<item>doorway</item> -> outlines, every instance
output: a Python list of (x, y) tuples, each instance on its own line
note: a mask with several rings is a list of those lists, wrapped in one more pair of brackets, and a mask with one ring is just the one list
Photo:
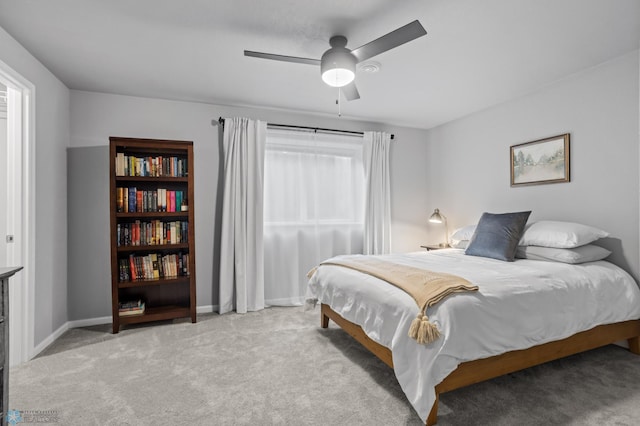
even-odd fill
[(21, 364), (29, 359), (34, 349), (33, 323), (34, 315), (34, 281), (33, 260), (35, 256), (33, 239), (35, 235), (34, 196), (35, 173), (33, 144), (34, 126), (34, 86), (0, 60), (0, 211), (0, 266), (22, 266), (23, 270), (12, 277), (9, 286), (9, 333), (10, 347), (9, 358), (11, 366)]

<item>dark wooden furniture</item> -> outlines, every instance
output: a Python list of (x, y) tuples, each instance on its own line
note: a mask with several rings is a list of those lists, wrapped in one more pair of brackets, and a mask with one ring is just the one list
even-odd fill
[(2, 369), (0, 389), (0, 403), (2, 404), (0, 408), (0, 423), (2, 426), (6, 425), (6, 418), (8, 406), (9, 367), (10, 369), (9, 359), (9, 278), (22, 269), (22, 267), (2, 267), (0, 270), (0, 324), (0, 339), (2, 342), (0, 345), (0, 368)]
[[(440, 383), (435, 387), (436, 399), (426, 422), (427, 426), (437, 424), (437, 415), (439, 394), (450, 391), (544, 363), (610, 344), (622, 340), (628, 340), (630, 352), (640, 355), (640, 320), (631, 320), (618, 323), (598, 326), (589, 330), (581, 332), (562, 340), (547, 343), (523, 350), (513, 351), (487, 358), (462, 363)], [(327, 305), (321, 304), (321, 326), (326, 329), (330, 318), (387, 365), (393, 368), (392, 354), (390, 349), (370, 339), (364, 332), (361, 327), (345, 319)]]
[(450, 246), (446, 245), (422, 245), (419, 247), (426, 249), (427, 251), (438, 250), (447, 248), (451, 248)]
[[(183, 141), (110, 137), (110, 214), (112, 305), (113, 333), (118, 333), (121, 325), (187, 317), (196, 323), (196, 288), (194, 210), (194, 173), (193, 142)], [(143, 261), (146, 256), (158, 260), (151, 265), (153, 270), (159, 270), (156, 274), (142, 274), (143, 278), (131, 279), (121, 270), (128, 259), (131, 269), (136, 258)], [(183, 202), (172, 211), (163, 211), (159, 194), (179, 190)], [(122, 316), (119, 311), (120, 302), (142, 300), (145, 304), (145, 313), (136, 315)], [(142, 232), (146, 239), (142, 238), (139, 244), (123, 240), (122, 235), (126, 228), (144, 227), (143, 222), (148, 224)], [(175, 242), (165, 241), (166, 225), (180, 221), (186, 229)], [(130, 193), (131, 187), (149, 196), (141, 201), (136, 191), (136, 208), (130, 211), (130, 204), (124, 205), (128, 197), (118, 200), (125, 192)], [(175, 260), (176, 271), (162, 268), (163, 259)], [(132, 171), (137, 167), (128, 160), (135, 157), (145, 171)], [(122, 173), (123, 156), (127, 158), (127, 173)], [(171, 157), (171, 165), (166, 161)], [(158, 237), (164, 233), (163, 240)]]

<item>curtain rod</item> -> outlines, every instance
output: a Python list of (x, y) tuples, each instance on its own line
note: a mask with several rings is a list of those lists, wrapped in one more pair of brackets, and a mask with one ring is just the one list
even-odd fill
[[(354, 131), (340, 130), (323, 128), (303, 126), (289, 125), (278, 124), (272, 123), (266, 123), (270, 127), (284, 128), (303, 129), (317, 131), (335, 132), (339, 133), (352, 134), (363, 135), (365, 132)], [(216, 124), (215, 120), (212, 121), (212, 125), (218, 124), (224, 126), (225, 118), (219, 117)], [(394, 140), (394, 136), (392, 133), (390, 139)]]

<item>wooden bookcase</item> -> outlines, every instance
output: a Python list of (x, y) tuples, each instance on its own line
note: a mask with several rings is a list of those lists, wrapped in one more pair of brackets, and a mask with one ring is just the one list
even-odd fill
[[(196, 323), (196, 281), (195, 258), (193, 142), (183, 141), (110, 137), (110, 212), (112, 305), (113, 333), (118, 333), (121, 325), (188, 317)], [(144, 312), (133, 315), (120, 315), (121, 303), (141, 301), (145, 304)]]

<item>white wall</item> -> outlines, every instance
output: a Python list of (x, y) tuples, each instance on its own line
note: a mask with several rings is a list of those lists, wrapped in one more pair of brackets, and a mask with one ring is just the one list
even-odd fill
[(65, 150), (69, 137), (69, 89), (5, 31), (0, 27), (0, 59), (35, 86), (35, 112), (36, 116), (35, 145), (35, 195), (36, 199), (35, 212), (35, 306), (34, 347), (67, 322), (67, 278), (66, 259), (67, 245), (66, 154)]
[[(349, 130), (385, 130), (395, 134), (391, 155), (392, 215), (393, 251), (416, 251), (426, 238), (425, 224), (427, 219), (426, 193), (425, 188), (426, 170), (423, 164), (426, 157), (426, 131), (378, 124), (349, 121), (335, 117), (305, 115), (275, 110), (242, 108), (189, 102), (180, 102), (78, 91), (71, 91), (71, 141), (68, 158), (74, 163), (102, 161), (107, 164), (106, 147), (111, 136), (193, 140), (195, 156), (195, 212), (197, 280), (197, 304), (201, 306), (218, 305), (218, 270), (220, 223), (220, 191), (221, 175), (219, 147), (220, 126), (212, 126), (211, 121), (223, 117), (244, 116), (281, 124), (302, 125)], [(70, 245), (70, 262), (69, 315), (71, 320), (110, 315), (110, 293), (108, 229), (101, 229), (78, 230), (91, 241), (80, 246)], [(104, 217), (94, 217), (94, 223), (108, 227), (108, 178), (100, 163), (93, 168), (100, 171), (99, 176), (88, 177), (81, 185), (94, 184), (99, 198), (90, 202), (103, 204)], [(87, 189), (70, 181), (69, 191), (92, 193)], [(76, 205), (76, 195), (70, 193), (70, 204)], [(91, 164), (82, 164), (83, 169), (92, 169)], [(78, 207), (72, 207), (70, 218)], [(79, 277), (93, 277), (90, 281)]]
[[(535, 93), (430, 130), (428, 134), (428, 164), (429, 200), (448, 214), (453, 227), (476, 223), (483, 211), (496, 212), (533, 210), (530, 220), (552, 219), (581, 222), (607, 230), (613, 235), (601, 244), (614, 250), (611, 260), (627, 269), (638, 279), (639, 273), (639, 124), (639, 56), (637, 51), (564, 79)], [(568, 132), (571, 138), (571, 182), (566, 183), (510, 188), (510, 146)]]
[[(7, 163), (7, 123), (6, 114), (4, 111), (0, 113), (0, 202), (2, 203), (6, 202), (7, 192)], [(5, 208), (0, 207), (0, 266), (6, 266), (6, 243), (4, 239), (6, 234), (6, 223), (7, 217)]]

